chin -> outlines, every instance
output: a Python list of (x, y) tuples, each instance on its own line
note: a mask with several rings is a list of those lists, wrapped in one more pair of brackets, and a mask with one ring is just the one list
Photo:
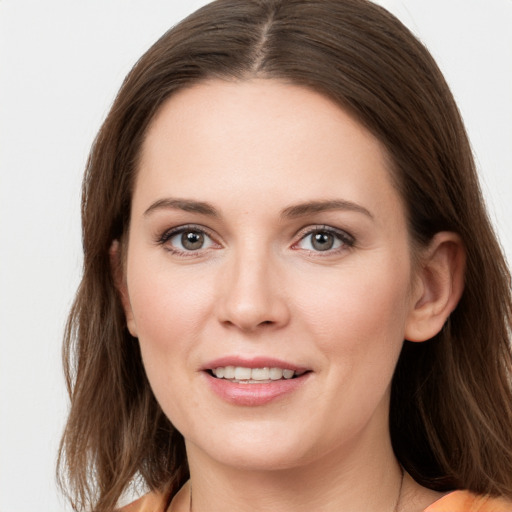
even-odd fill
[[(290, 431), (289, 425), (286, 429), (273, 430), (247, 426), (245, 428), (241, 427), (238, 432), (227, 432), (221, 437), (215, 439), (202, 437), (203, 442), (197, 443), (187, 443), (187, 452), (190, 448), (195, 451), (199, 450), (208, 458), (222, 465), (245, 471), (272, 471), (289, 469), (302, 466), (314, 460), (326, 448), (314, 443), (311, 435), (297, 432), (295, 437)], [(303, 440), (308, 440), (307, 446)]]
[(254, 472), (263, 472), (285, 470), (292, 469), (307, 464), (307, 458), (302, 456), (296, 452), (292, 453), (282, 450), (277, 451), (272, 447), (253, 449), (245, 449), (220, 453), (217, 459), (219, 463), (240, 470)]

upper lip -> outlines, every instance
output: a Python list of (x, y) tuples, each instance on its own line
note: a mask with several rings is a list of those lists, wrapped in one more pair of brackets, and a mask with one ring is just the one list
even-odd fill
[(277, 368), (293, 370), (296, 372), (304, 372), (309, 370), (309, 368), (287, 361), (279, 359), (262, 356), (247, 358), (239, 356), (231, 356), (227, 355), (210, 361), (203, 365), (202, 370), (211, 370), (216, 368), (230, 366), (250, 368)]

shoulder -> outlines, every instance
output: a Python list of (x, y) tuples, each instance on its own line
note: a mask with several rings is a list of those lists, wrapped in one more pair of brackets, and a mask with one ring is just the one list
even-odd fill
[(165, 512), (168, 504), (166, 496), (160, 493), (152, 492), (145, 495), (133, 502), (119, 509), (117, 512)]
[(512, 512), (512, 502), (506, 499), (487, 496), (477, 495), (467, 491), (454, 491), (429, 506), (424, 512)]

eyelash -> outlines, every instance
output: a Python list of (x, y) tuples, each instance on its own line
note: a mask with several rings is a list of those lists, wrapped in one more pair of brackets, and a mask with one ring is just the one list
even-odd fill
[(299, 250), (301, 249), (297, 246), (308, 238), (315, 234), (326, 234), (332, 236), (341, 243), (340, 247), (332, 249), (328, 249), (324, 251), (307, 249), (302, 249), (316, 256), (323, 257), (331, 256), (347, 250), (355, 246), (355, 238), (345, 231), (341, 230), (325, 225), (317, 225), (315, 226), (311, 226), (298, 233), (299, 240), (292, 245), (293, 249)]
[[(328, 249), (324, 251), (307, 249), (302, 250), (320, 257), (325, 256), (333, 255), (351, 248), (355, 245), (355, 240), (353, 236), (346, 232), (326, 225), (316, 225), (307, 228), (298, 233), (299, 240), (292, 245), (292, 249), (296, 250), (300, 250), (299, 244), (307, 239), (307, 237), (317, 234), (324, 234), (332, 236), (341, 243), (341, 246), (334, 249)], [(189, 232), (204, 235), (210, 240), (212, 245), (220, 246), (215, 242), (213, 237), (207, 229), (202, 226), (196, 225), (185, 225), (165, 231), (162, 235), (158, 237), (157, 243), (165, 247), (165, 249), (173, 254), (183, 257), (196, 257), (201, 255), (201, 252), (208, 248), (202, 247), (196, 250), (180, 250), (168, 243), (173, 237)]]
[(213, 240), (213, 238), (207, 229), (198, 225), (183, 225), (164, 232), (158, 239), (158, 244), (164, 246), (166, 250), (176, 255), (183, 257), (196, 257), (201, 255), (201, 250), (205, 250), (202, 248), (195, 250), (181, 250), (167, 243), (174, 237), (188, 232), (191, 233), (196, 233), (204, 235), (211, 240), (213, 245), (218, 245)]

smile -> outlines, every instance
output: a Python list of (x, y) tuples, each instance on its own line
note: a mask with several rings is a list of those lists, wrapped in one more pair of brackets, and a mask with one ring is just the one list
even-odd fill
[(261, 406), (298, 392), (311, 377), (314, 372), (311, 368), (297, 366), (296, 364), (273, 358), (266, 357), (244, 358), (237, 356), (226, 356), (207, 363), (202, 369), (206, 382), (213, 393), (224, 401), (237, 406)]
[(211, 372), (216, 378), (229, 380), (230, 382), (244, 384), (257, 384), (268, 383), (284, 379), (288, 380), (300, 376), (303, 372), (297, 371), (290, 369), (275, 367), (269, 367), (253, 368), (238, 366), (225, 366), (212, 369)]

